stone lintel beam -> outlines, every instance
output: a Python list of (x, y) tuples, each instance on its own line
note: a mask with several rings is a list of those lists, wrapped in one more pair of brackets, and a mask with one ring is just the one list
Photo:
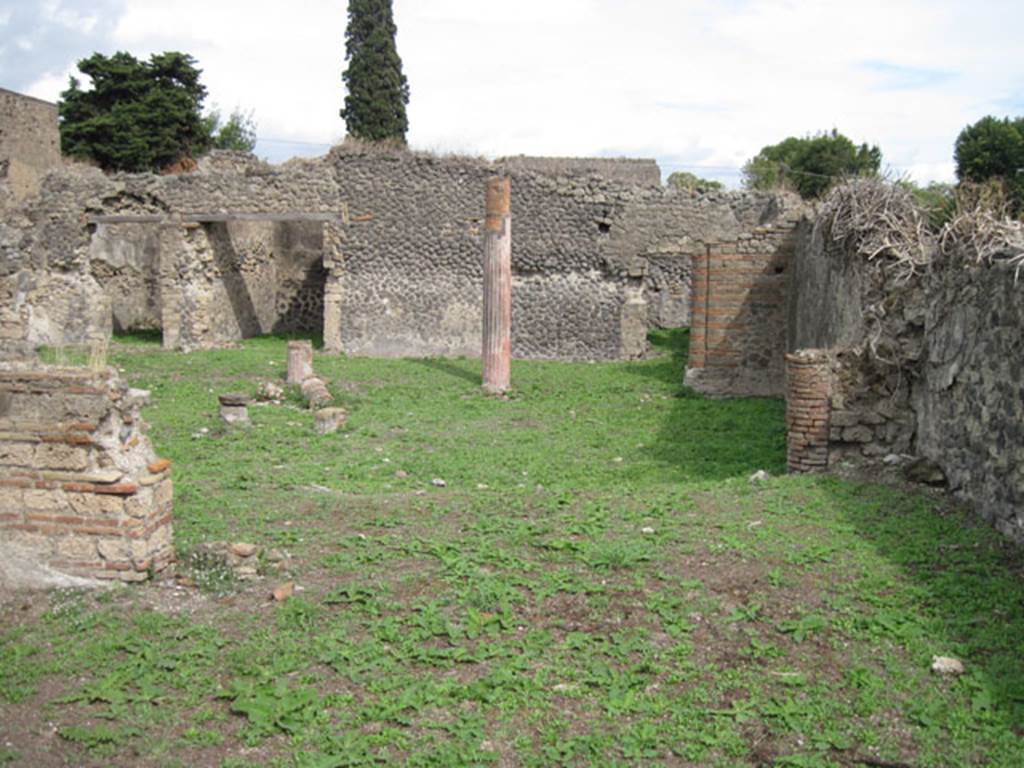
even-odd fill
[[(341, 220), (341, 214), (330, 212), (319, 213), (301, 212), (272, 213), (260, 212), (243, 212), (221, 213), (190, 212), (181, 214), (180, 221), (184, 223), (217, 223), (235, 221), (281, 222), (309, 221), (314, 222), (336, 222)], [(91, 215), (87, 217), (87, 223), (94, 224), (146, 223), (173, 223), (170, 216), (162, 214), (112, 214), (110, 215)]]

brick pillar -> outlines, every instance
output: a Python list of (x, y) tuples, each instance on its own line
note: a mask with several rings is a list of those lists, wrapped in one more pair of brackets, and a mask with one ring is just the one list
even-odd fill
[(688, 362), (688, 369), (702, 369), (706, 365), (709, 288), (709, 249), (702, 254), (694, 255), (692, 261), (692, 279), (690, 340)]
[(786, 399), (787, 461), (789, 471), (794, 473), (820, 471), (828, 469), (831, 372), (831, 359), (827, 352), (820, 350), (800, 350), (786, 355)]

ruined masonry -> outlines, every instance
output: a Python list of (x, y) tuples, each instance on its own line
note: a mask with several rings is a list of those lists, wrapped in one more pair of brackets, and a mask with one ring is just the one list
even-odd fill
[[(712, 250), (695, 265), (692, 338), (687, 382), (711, 396), (786, 395), (789, 469), (795, 472), (825, 471), (841, 464), (901, 466), (918, 457), (937, 465), (950, 490), (1011, 539), (1024, 543), (1024, 287), (1012, 245), (988, 258), (980, 258), (968, 236), (956, 247), (943, 249), (938, 241), (909, 241), (909, 249), (922, 259), (915, 270), (889, 252), (858, 248), (857, 237), (871, 238), (871, 231), (852, 235), (833, 231), (845, 195), (900, 195), (882, 188), (837, 189), (819, 214), (800, 223), (795, 239), (760, 256)], [(912, 201), (889, 201), (913, 223)], [(877, 185), (881, 182), (859, 181), (855, 185)]]
[[(267, 332), (323, 336), (325, 351), (368, 356), (479, 356), (481, 352), (484, 215), (481, 192), (489, 176), (506, 175), (512, 185), (512, 356), (521, 359), (588, 360), (632, 359), (644, 355), (649, 328), (688, 326), (693, 265), (710, 254), (735, 254), (738, 269), (760, 269), (760, 258), (783, 270), (793, 231), (802, 206), (795, 198), (759, 193), (695, 192), (663, 188), (654, 160), (512, 157), (494, 162), (343, 144), (323, 157), (270, 166), (249, 155), (218, 152), (202, 159), (196, 172), (177, 176), (107, 174), (75, 163), (53, 168), (40, 179), (40, 194), (17, 200), (0, 178), (0, 196), (9, 210), (0, 219), (0, 338), (4, 351), (105, 340), (113, 330), (160, 329), (166, 348), (186, 350), (213, 347)], [(752, 290), (756, 300), (735, 322), (761, 323), (774, 316), (759, 282)], [(711, 359), (725, 360), (726, 350), (718, 348), (718, 317), (704, 324)], [(756, 355), (749, 349), (732, 357), (740, 364)]]
[(127, 388), (111, 369), (100, 371), (22, 364), (0, 365), (0, 557), (25, 557), (60, 572), (93, 579), (141, 581), (172, 562), (170, 461), (156, 458), (138, 414), (149, 393)]

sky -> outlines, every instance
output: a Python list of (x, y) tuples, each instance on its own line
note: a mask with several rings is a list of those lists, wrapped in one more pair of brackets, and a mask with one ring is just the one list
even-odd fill
[[(1024, 116), (1024, 60), (1019, 51), (1019, 32), (1024, 26), (1024, 4), (1018, 0), (419, 0), (394, 0), (398, 49), (410, 87), (408, 143), (415, 149), (496, 157), (514, 155), (655, 157), (666, 174), (682, 169), (738, 187), (743, 163), (766, 145), (835, 128), (853, 140), (881, 146), (884, 168), (922, 183), (954, 180), (953, 145), (960, 130), (986, 115)], [(187, 51), (197, 59), (209, 95), (205, 106), (253, 113), (258, 135), (257, 154), (277, 163), (291, 156), (322, 154), (346, 132), (338, 113), (343, 101), (345, 1), (319, 0), (0, 0), (0, 86), (55, 102), (79, 60), (95, 52), (127, 51), (141, 58), (167, 50)]]

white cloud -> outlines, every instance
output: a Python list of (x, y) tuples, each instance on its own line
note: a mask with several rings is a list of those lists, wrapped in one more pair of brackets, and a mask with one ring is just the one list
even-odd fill
[[(411, 87), (409, 142), (418, 147), (488, 154), (626, 154), (658, 156), (665, 162), (710, 168), (707, 174), (735, 180), (735, 169), (767, 143), (835, 127), (853, 139), (881, 145), (887, 163), (912, 172), (921, 181), (951, 177), (952, 144), (960, 129), (987, 113), (1024, 105), (1024, 66), (1015, 52), (1024, 10), (1015, 0), (990, 0), (983, 5), (959, 0), (728, 0), (646, 0), (524, 0), (502, 4), (466, 0), (395, 0), (398, 46)], [(345, 10), (336, 0), (307, 0), (289, 5), (265, 0), (129, 0), (115, 30), (114, 44), (141, 56), (161, 50), (184, 50), (197, 57), (213, 104), (254, 110), (260, 137), (310, 143), (274, 147), (316, 152), (345, 133), (341, 119)], [(55, 23), (72, 23), (73, 14), (55, 0), (46, 2)]]
[(58, 0), (46, 0), (41, 6), (44, 19), (69, 29), (88, 34), (93, 31), (99, 20), (97, 16), (90, 14), (82, 14), (72, 8), (66, 7)]
[(31, 84), (26, 90), (27, 94), (43, 100), (56, 102), (60, 93), (68, 87), (69, 78), (76, 70), (70, 69), (63, 73), (49, 73), (43, 76)]

